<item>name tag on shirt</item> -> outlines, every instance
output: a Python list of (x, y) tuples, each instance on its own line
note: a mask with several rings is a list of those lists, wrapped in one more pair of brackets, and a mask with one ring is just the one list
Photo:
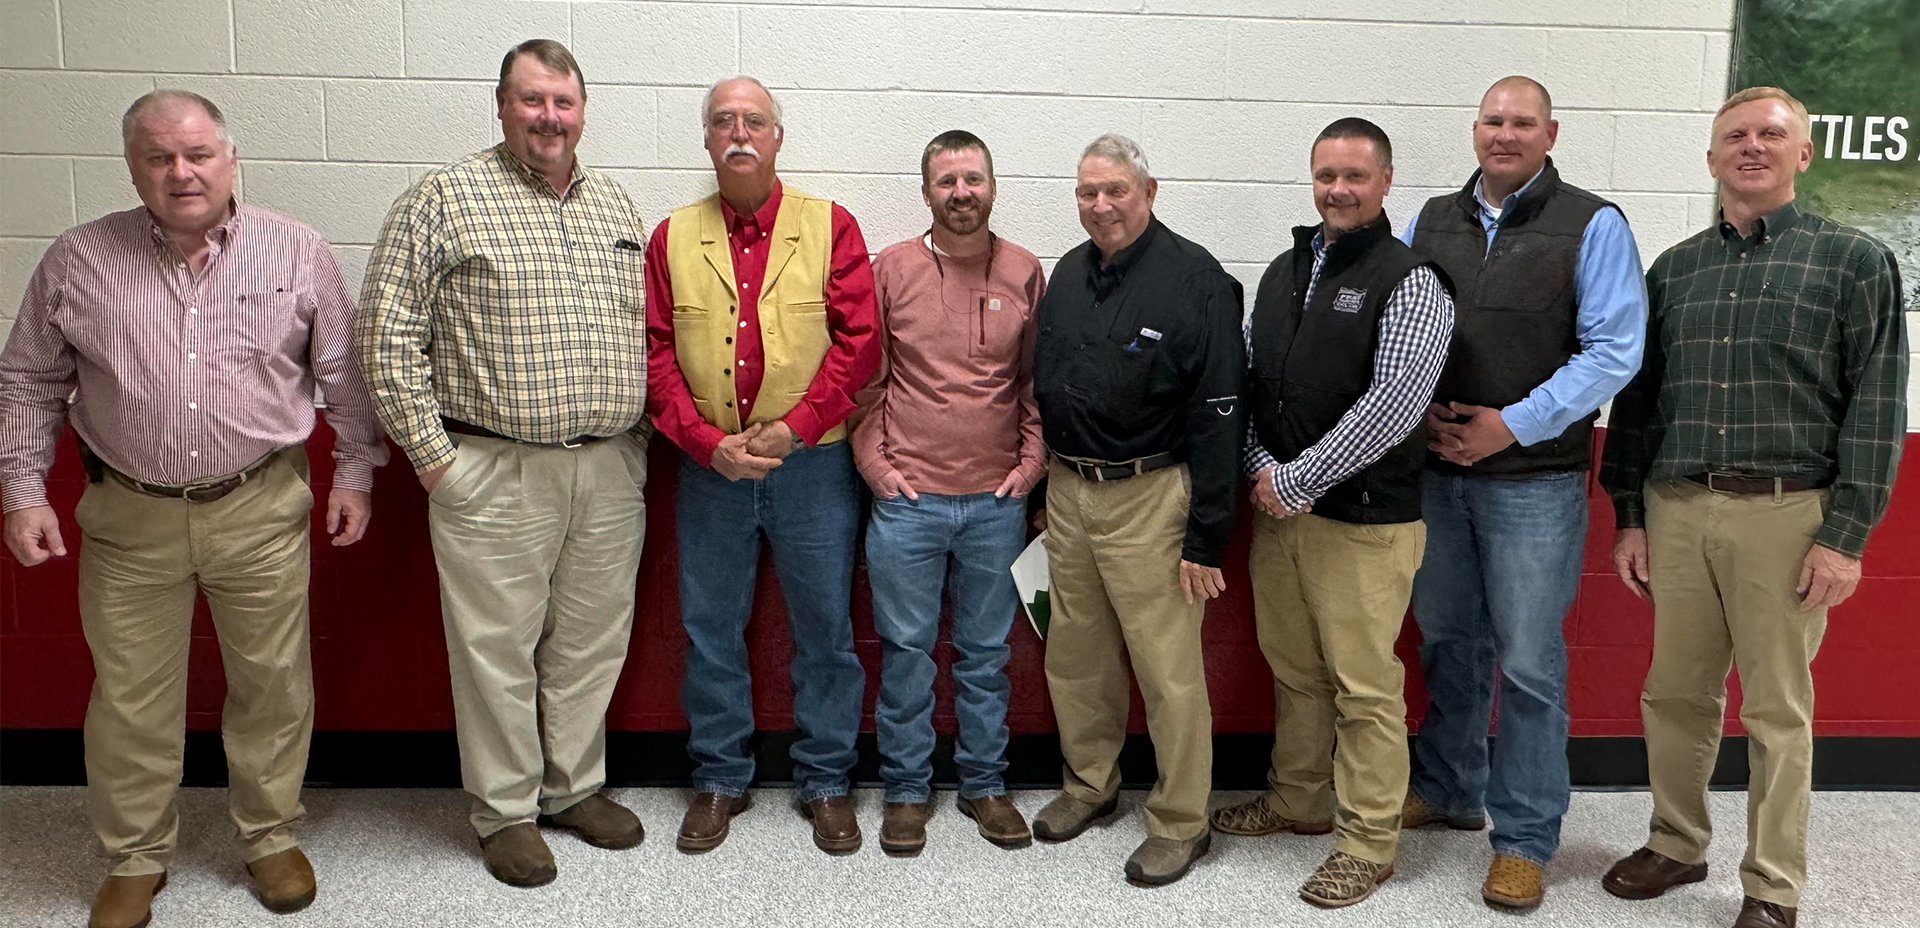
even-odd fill
[(1333, 307), (1335, 311), (1347, 313), (1358, 313), (1362, 307), (1366, 291), (1343, 287), (1337, 292)]

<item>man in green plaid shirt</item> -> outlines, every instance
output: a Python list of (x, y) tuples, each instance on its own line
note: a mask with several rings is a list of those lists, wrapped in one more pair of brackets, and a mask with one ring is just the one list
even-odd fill
[(1740, 870), (1745, 899), (1734, 928), (1792, 928), (1806, 873), (1805, 840), (1811, 787), (1813, 679), (1809, 667), (1824, 633), (1827, 610), (1849, 598), (1859, 581), (1867, 535), (1886, 510), (1905, 433), (1906, 350), (1897, 264), (1886, 246), (1861, 232), (1797, 208), (1794, 180), (1811, 162), (1810, 120), (1805, 106), (1778, 88), (1755, 87), (1730, 96), (1715, 119), (1708, 163), (1722, 199), (1721, 222), (1663, 253), (1648, 272), (1649, 332), (1642, 370), (1614, 404), (1600, 480), (1615, 501), (1618, 530), (1612, 559), (1624, 584), (1654, 605), (1654, 656), (1640, 697), (1654, 805), (1648, 844), (1611, 868), (1602, 885), (1617, 897), (1643, 900), (1706, 877), (1705, 853), (1711, 830), (1705, 794), (1721, 736), (1728, 665), (1737, 666), (1743, 690), (1741, 718), (1750, 739), (1748, 846)]

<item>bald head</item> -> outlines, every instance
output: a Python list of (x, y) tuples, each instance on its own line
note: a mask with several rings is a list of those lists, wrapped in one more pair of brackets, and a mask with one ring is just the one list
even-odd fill
[(1512, 75), (1496, 81), (1483, 96), (1483, 107), (1489, 99), (1499, 94), (1506, 95), (1530, 95), (1537, 100), (1540, 119), (1544, 121), (1552, 119), (1552, 103), (1550, 94), (1544, 86), (1532, 78), (1520, 75)]

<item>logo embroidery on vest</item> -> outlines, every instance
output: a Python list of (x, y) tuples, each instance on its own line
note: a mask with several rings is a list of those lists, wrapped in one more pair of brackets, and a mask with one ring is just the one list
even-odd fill
[(1333, 307), (1335, 311), (1347, 313), (1357, 313), (1361, 310), (1366, 293), (1366, 290), (1358, 290), (1351, 288), (1343, 287), (1337, 292)]

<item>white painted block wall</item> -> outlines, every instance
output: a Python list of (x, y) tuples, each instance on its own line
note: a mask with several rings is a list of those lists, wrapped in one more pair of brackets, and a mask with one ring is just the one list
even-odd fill
[(767, 0), (755, 2), (557, 2), (542, 0), (10, 0), (0, 40), (0, 337), (9, 329), (28, 275), (51, 238), (70, 225), (137, 203), (119, 154), (118, 115), (136, 95), (161, 85), (204, 92), (226, 109), (242, 155), (242, 196), (309, 222), (330, 238), (356, 286), (386, 206), (423, 170), (496, 141), (491, 92), (501, 54), (524, 37), (565, 40), (582, 63), (590, 90), (583, 158), (624, 182), (650, 221), (713, 188), (697, 116), (701, 88), (724, 75), (754, 73), (781, 92), (788, 122), (781, 172), (794, 184), (843, 201), (860, 220), (873, 250), (922, 230), (929, 220), (917, 192), (918, 149), (937, 131), (961, 126), (992, 145), (1001, 185), (995, 228), (1049, 261), (1082, 240), (1070, 193), (1077, 151), (1099, 132), (1120, 131), (1141, 141), (1162, 181), (1158, 211), (1171, 227), (1208, 247), (1251, 289), (1294, 225), (1312, 220), (1306, 146), (1321, 125), (1346, 114), (1376, 120), (1396, 139), (1397, 184), (1387, 209), (1402, 220), (1425, 198), (1460, 184), (1473, 167), (1468, 128), (1479, 96), (1490, 81), (1516, 71), (1541, 79), (1554, 93), (1562, 128), (1556, 159), (1569, 180), (1612, 197), (1625, 208), (1647, 260), (1710, 220), (1713, 204), (1703, 154), (1712, 111), (1725, 92), (1733, 0), (1542, 2), (1535, 0), (1382, 0), (1363, 12), (1299, 0)]

